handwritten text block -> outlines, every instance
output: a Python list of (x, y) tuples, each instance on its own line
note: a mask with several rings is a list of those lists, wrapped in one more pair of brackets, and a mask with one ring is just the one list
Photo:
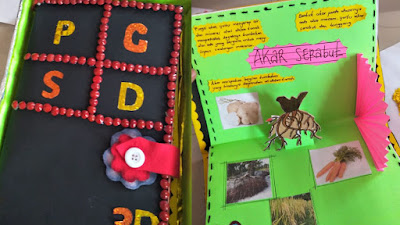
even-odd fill
[(257, 75), (245, 76), (238, 78), (232, 78), (213, 80), (208, 80), (209, 88), (210, 92), (214, 93), (215, 92), (230, 90), (237, 90), (243, 88), (250, 88), (255, 86), (267, 84), (280, 83), (291, 82), (295, 80), (294, 76), (283, 77), (276, 73), (270, 73), (266, 74), (261, 74)]
[(264, 43), (268, 41), (268, 37), (264, 33), (260, 21), (256, 19), (256, 20), (236, 22), (237, 21), (229, 22), (225, 22), (194, 26), (193, 29), (194, 38), (196, 42), (197, 49), (200, 55), (205, 58), (211, 56), (224, 53), (228, 54), (235, 51), (251, 48), (261, 43)]
[(366, 8), (361, 5), (352, 5), (354, 6), (332, 7), (316, 9), (312, 9), (302, 12), (301, 12), (296, 15), (296, 27), (299, 32), (315, 30), (323, 30), (344, 28), (348, 28), (352, 26), (357, 22), (366, 19)]
[(301, 45), (294, 45), (290, 44), (285, 46), (281, 46), (271, 47), (266, 46), (262, 49), (255, 47), (253, 51), (249, 53), (249, 58), (246, 60), (250, 63), (252, 70), (262, 68), (271, 68), (277, 66), (285, 66), (290, 68), (295, 65), (304, 64), (313, 65), (317, 65), (335, 62), (342, 58), (346, 58), (347, 47), (343, 46), (340, 40), (333, 42), (329, 42), (323, 41), (317, 44), (310, 44), (306, 43)]

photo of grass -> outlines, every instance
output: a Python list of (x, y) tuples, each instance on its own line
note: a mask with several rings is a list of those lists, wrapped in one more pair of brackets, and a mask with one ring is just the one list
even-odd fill
[(285, 198), (277, 199), (270, 200), (270, 206), (272, 221), (272, 225), (316, 225), (316, 219), (311, 199), (310, 193), (302, 194)]
[(269, 158), (256, 160), (227, 164), (227, 189), (226, 202), (227, 204), (231, 203), (244, 202), (258, 200), (263, 199), (272, 198), (272, 190), (270, 178), (269, 163)]

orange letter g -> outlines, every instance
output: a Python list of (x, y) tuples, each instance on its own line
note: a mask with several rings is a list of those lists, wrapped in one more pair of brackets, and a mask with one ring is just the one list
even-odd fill
[(123, 43), (125, 48), (130, 51), (136, 53), (142, 53), (146, 52), (147, 48), (148, 41), (140, 39), (138, 43), (139, 44), (134, 44), (132, 40), (132, 37), (133, 33), (137, 31), (138, 33), (143, 35), (147, 33), (148, 30), (146, 26), (140, 23), (131, 23), (126, 29)]

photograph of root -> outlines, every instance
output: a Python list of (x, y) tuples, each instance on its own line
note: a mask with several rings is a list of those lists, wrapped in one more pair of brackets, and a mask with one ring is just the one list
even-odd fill
[(270, 178), (269, 159), (261, 159), (257, 160), (249, 161), (227, 164), (227, 189), (226, 202), (227, 204), (232, 203), (244, 202), (265, 199), (272, 198), (272, 190)]
[(245, 93), (243, 94), (231, 95), (218, 97), (216, 98), (219, 111), (220, 115), (221, 122), (224, 129), (229, 129), (234, 128), (254, 125), (263, 123), (263, 120), (261, 116), (261, 110), (259, 102), (258, 93)]
[(312, 203), (310, 193), (303, 194), (284, 198), (270, 200), (270, 206), (272, 222), (272, 225), (316, 225), (316, 219), (315, 214)]
[(364, 175), (371, 174), (371, 171), (360, 144), (357, 140), (352, 142), (346, 143), (328, 147), (323, 149), (313, 150), (310, 151), (311, 159), (316, 180), (317, 185), (321, 185), (334, 182), (357, 177)]

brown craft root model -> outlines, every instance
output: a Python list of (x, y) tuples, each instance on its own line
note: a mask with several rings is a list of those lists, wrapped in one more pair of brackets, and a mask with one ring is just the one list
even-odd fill
[(280, 116), (273, 115), (266, 121), (272, 125), (269, 135), (270, 140), (266, 142), (269, 145), (263, 150), (269, 149), (272, 144), (277, 139), (281, 140), (281, 147), (277, 150), (280, 150), (287, 145), (285, 138), (290, 139), (297, 139), (297, 145), (302, 145), (301, 136), (303, 131), (307, 135), (307, 131), (311, 132), (311, 138), (322, 139), (316, 133), (321, 129), (319, 125), (315, 120), (313, 116), (307, 112), (299, 110), (300, 105), (303, 99), (304, 99), (308, 92), (301, 92), (297, 98), (291, 97), (291, 99), (281, 96), (276, 99), (280, 104), (285, 113)]

